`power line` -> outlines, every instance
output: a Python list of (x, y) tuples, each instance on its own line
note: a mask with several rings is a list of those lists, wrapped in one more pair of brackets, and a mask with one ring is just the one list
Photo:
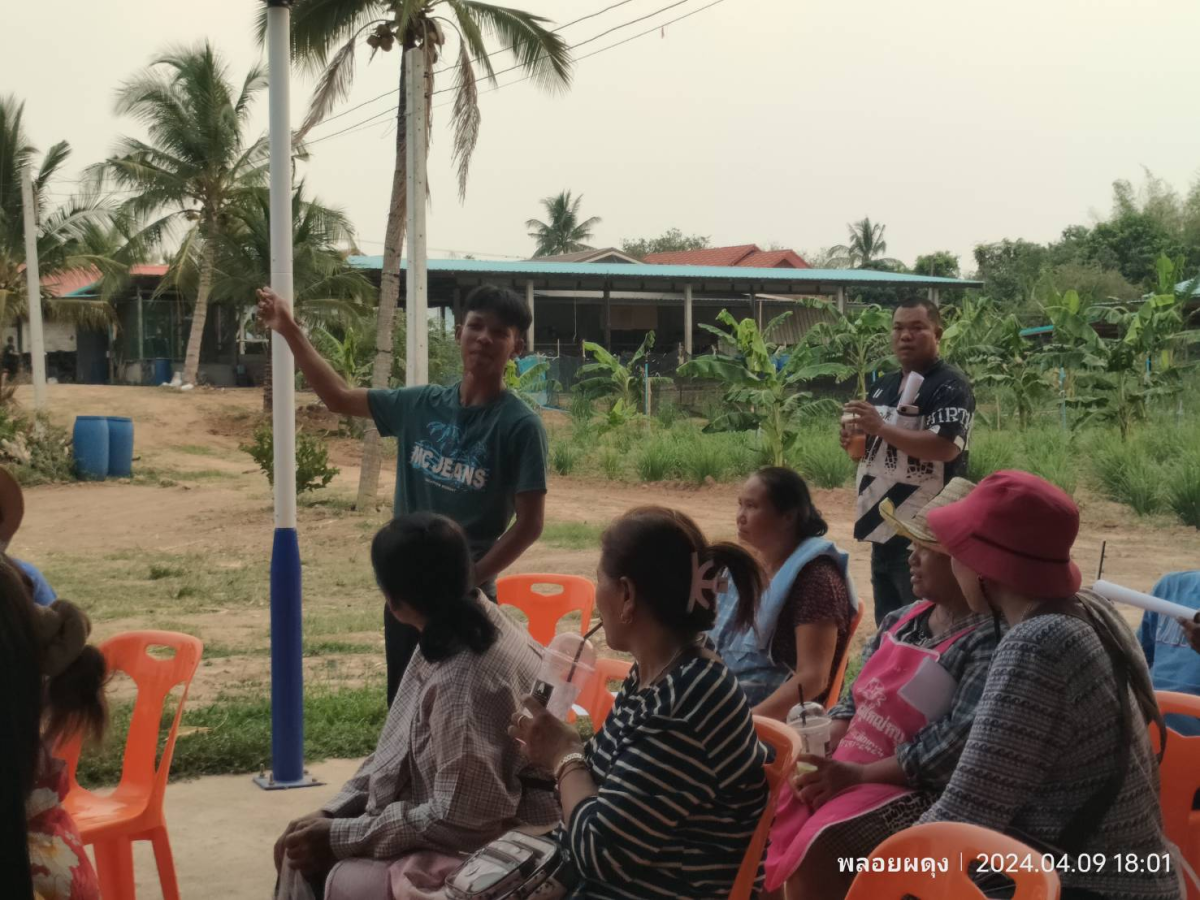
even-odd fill
[[(655, 33), (668, 26), (689, 18), (726, 1), (724, 0), (715, 0), (704, 6), (617, 42), (577, 58), (576, 63), (650, 34)], [(350, 133), (364, 126), (370, 127), (371, 123), (385, 115), (389, 115), (399, 109), (398, 105), (333, 133), (322, 136), (306, 143), (310, 147), (320, 142)], [(534, 76), (528, 75), (522, 78), (480, 91), (480, 94), (488, 93), (529, 80)], [(679, 0), (669, 6), (634, 21), (642, 21), (689, 0)], [(431, 96), (455, 89), (445, 88), (434, 92)], [(499, 75), (521, 66), (515, 66), (495, 74)], [(574, 46), (581, 46), (595, 39), (593, 38)], [(442, 108), (452, 104), (446, 103), (433, 108)], [(617, 27), (626, 27), (631, 22)], [(616, 29), (610, 29), (606, 34)]]
[[(623, 45), (639, 38), (658, 32), (665, 27), (695, 15), (721, 3), (726, 0), (712, 0), (714, 1), (691, 12), (619, 41), (577, 58), (578, 62)], [(479, 94), (490, 93), (504, 87), (508, 87), (531, 79), (534, 76), (528, 75), (504, 84), (482, 90)], [(451, 102), (438, 105), (435, 109), (450, 106)]]
[[(341, 118), (378, 100), (398, 93), (399, 88), (394, 88), (356, 105), (335, 115), (326, 117), (314, 127), (319, 127), (337, 119)], [(621, 0), (596, 12), (583, 16), (552, 30), (551, 33), (556, 33), (579, 23), (599, 16), (611, 10), (627, 4), (634, 0)], [(443, 69), (435, 70), (431, 75), (437, 75), (455, 68), (451, 65)], [(512, 51), (514, 44), (496, 51), (498, 53)], [(472, 59), (472, 63), (477, 63), (479, 59)]]
[[(569, 49), (574, 50), (591, 43), (618, 30), (622, 29), (646, 20), (692, 0), (676, 0), (674, 2), (653, 12), (613, 27), (592, 37), (573, 45)], [(522, 64), (519, 63), (494, 73), (492, 77), (504, 74), (522, 68)], [(452, 86), (432, 92), (431, 96), (455, 90), (456, 88)], [(655, 26), (655, 30), (670, 23), (663, 23), (659, 26)]]

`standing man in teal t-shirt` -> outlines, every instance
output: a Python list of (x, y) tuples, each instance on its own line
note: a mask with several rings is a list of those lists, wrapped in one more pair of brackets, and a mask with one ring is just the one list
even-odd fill
[[(397, 389), (351, 388), (318, 353), (275, 293), (268, 289), (259, 290), (259, 319), (286, 339), (302, 372), (323, 403), (335, 414), (373, 418), (381, 435), (397, 437), (398, 452), (394, 515), (423, 511), (440, 513), (458, 522), (467, 534), (475, 563), (476, 583), (494, 599), (494, 579), (539, 538), (543, 527), (546, 488), (547, 437), (539, 416), (505, 388), (504, 373), (507, 362), (524, 351), (524, 337), (533, 317), (522, 299), (512, 291), (484, 284), (471, 292), (464, 303), (465, 319), (454, 329), (462, 357), (463, 379), (452, 386), (430, 385)], [(389, 706), (420, 637), (418, 630), (397, 621), (384, 609)]]

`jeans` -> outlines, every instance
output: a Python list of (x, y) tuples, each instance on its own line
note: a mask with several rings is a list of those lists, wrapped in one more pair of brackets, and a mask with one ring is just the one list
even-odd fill
[[(384, 630), (387, 677), (387, 701), (390, 708), (404, 674), (419, 641), (420, 633), (415, 627), (397, 621), (385, 603), (384, 612)], [(495, 603), (496, 597), (495, 581), (479, 586), (485, 595)]]
[(871, 571), (874, 600), (874, 615), (877, 628), (886, 615), (918, 600), (912, 589), (908, 559), (911, 544), (906, 540), (894, 539), (885, 544), (872, 543)]

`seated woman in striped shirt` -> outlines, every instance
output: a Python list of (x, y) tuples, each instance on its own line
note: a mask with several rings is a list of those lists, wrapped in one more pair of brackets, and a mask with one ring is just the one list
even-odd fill
[(717, 573), (728, 570), (742, 603), (756, 604), (765, 580), (755, 560), (737, 544), (709, 544), (693, 520), (673, 510), (648, 507), (631, 510), (603, 533), (596, 602), (610, 647), (633, 654), (636, 663), (601, 731), (584, 748), (574, 728), (552, 717), (530, 697), (509, 732), (523, 743), (530, 760), (556, 772), (563, 809), (563, 826), (555, 835), (569, 851), (583, 881), (579, 895), (591, 898), (727, 898), (769, 795), (763, 771), (767, 753), (756, 738), (749, 705), (737, 682), (704, 636), (715, 621)]

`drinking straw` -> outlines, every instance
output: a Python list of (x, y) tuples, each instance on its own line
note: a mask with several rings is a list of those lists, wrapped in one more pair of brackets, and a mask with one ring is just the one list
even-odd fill
[(602, 621), (599, 621), (584, 635), (578, 647), (574, 657), (566, 679), (567, 683), (571, 683), (583, 650), (589, 638), (599, 630), (602, 625)]
[(798, 684), (799, 706), (800, 704), (802, 726), (807, 726), (807, 720), (803, 688), (803, 684)]
[(1103, 569), (1105, 559), (1106, 547), (1106, 540), (1102, 542), (1096, 580), (1098, 581), (1102, 579)]

